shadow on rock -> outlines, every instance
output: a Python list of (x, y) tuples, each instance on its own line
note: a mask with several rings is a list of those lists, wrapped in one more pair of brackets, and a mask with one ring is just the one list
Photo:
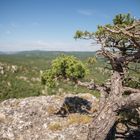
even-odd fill
[(59, 110), (59, 111), (55, 113), (55, 115), (59, 115), (63, 117), (66, 117), (68, 114), (73, 113), (88, 114), (90, 113), (88, 112), (92, 109), (91, 108), (92, 103), (85, 99), (81, 98), (77, 96), (73, 96), (75, 97), (66, 97), (62, 106)]

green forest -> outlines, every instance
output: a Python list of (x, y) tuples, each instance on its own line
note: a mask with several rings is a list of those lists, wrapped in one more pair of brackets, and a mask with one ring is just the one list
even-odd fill
[[(59, 91), (65, 93), (70, 93), (74, 94), (79, 93), (91, 93), (97, 96), (98, 98), (99, 94), (97, 91), (89, 90), (88, 89), (83, 87), (75, 86), (75, 83), (71, 82), (66, 83), (63, 81), (60, 82), (58, 86), (52, 89), (48, 89), (45, 92), (46, 86), (41, 84), (41, 71), (43, 71), (47, 69), (49, 69), (50, 65), (54, 59), (63, 54), (70, 56), (72, 55), (76, 57), (84, 63), (88, 70), (88, 72), (84, 79), (90, 81), (88, 80), (94, 79), (96, 82), (101, 83), (105, 81), (108, 77), (110, 73), (107, 69), (105, 71), (105, 65), (104, 60), (100, 59), (99, 61), (98, 59), (93, 63), (89, 63), (89, 58), (94, 58), (95, 60), (95, 52), (56, 52), (30, 51), (28, 52), (23, 52), (12, 54), (1, 54), (0, 57), (0, 73), (1, 71), (0, 78), (0, 100), (3, 100), (11, 98), (22, 98), (32, 96), (38, 96), (44, 94), (48, 95), (57, 94), (62, 94), (57, 92)], [(12, 67), (16, 67), (15, 70), (12, 70)]]
[[(68, 56), (74, 56), (84, 63), (88, 71), (86, 75), (82, 80), (85, 81), (89, 81), (93, 80), (97, 83), (102, 84), (108, 79), (111, 73), (112, 72), (108, 69), (110, 65), (107, 65), (105, 60), (101, 58), (97, 58), (95, 52), (60, 52), (34, 51), (29, 51), (25, 52), (21, 52), (13, 54), (1, 54), (0, 57), (0, 90), (0, 99), (1, 101), (6, 99), (13, 98), (22, 98), (32, 96), (46, 95), (61, 94), (66, 93), (64, 94), (70, 93), (74, 94), (81, 93), (90, 93), (96, 96), (97, 97), (99, 97), (99, 92), (95, 90), (90, 90), (84, 87), (78, 86), (74, 83), (70, 81), (69, 82), (65, 82), (62, 80), (60, 81), (58, 86), (53, 88), (46, 89), (46, 86), (41, 83), (41, 72), (42, 72), (50, 68), (52, 61), (61, 55), (64, 54)], [(130, 70), (130, 74), (132, 72), (135, 77), (135, 79), (133, 76), (133, 81), (128, 81), (127, 84), (131, 84), (131, 86), (136, 87), (140, 87), (140, 82), (139, 84), (140, 76), (139, 72), (135, 72), (133, 69), (139, 68), (140, 66), (139, 64), (131, 64), (132, 66), (132, 70)], [(15, 66), (15, 70), (13, 69), (12, 71), (12, 67), (14, 68)], [(89, 60), (93, 60), (93, 62), (91, 61)]]

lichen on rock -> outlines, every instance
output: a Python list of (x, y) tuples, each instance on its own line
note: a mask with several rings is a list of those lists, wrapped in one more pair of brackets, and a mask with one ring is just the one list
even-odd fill
[[(46, 96), (32, 97), (21, 99), (9, 99), (4, 101), (0, 103), (0, 140), (2, 139), (13, 140), (63, 140), (85, 140), (87, 136), (88, 126), (88, 120), (90, 123), (90, 116), (87, 117), (88, 114), (81, 114), (78, 112), (72, 112), (69, 116), (65, 117), (61, 117), (61, 116), (54, 114), (62, 107), (64, 102), (67, 97), (73, 99), (76, 95), (66, 95), (62, 97), (63, 96), (52, 95), (54, 96)], [(87, 100), (87, 102), (91, 103), (92, 107), (96, 102), (96, 105), (98, 101), (99, 100), (94, 97), (92, 99), (92, 95), (86, 94), (79, 94), (75, 97), (78, 98), (83, 98), (83, 100), (83, 101)], [(81, 122), (78, 121), (80, 120), (75, 118), (78, 118), (76, 117), (81, 118)]]

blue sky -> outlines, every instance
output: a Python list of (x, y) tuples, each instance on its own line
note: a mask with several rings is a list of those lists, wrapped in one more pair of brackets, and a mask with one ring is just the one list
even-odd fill
[(98, 24), (102, 25), (107, 23), (111, 23), (112, 19), (116, 14), (123, 13), (131, 13), (135, 18), (140, 18), (140, 0), (81, 0), (0, 0), (0, 51), (11, 51), (34, 50), (48, 50), (71, 51), (93, 51), (98, 49), (97, 44), (91, 45), (91, 41), (77, 40), (76, 42), (73, 38), (74, 34), (76, 30), (84, 30), (95, 31)]

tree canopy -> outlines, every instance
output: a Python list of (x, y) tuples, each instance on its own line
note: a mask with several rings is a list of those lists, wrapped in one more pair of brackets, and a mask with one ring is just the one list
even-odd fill
[[(121, 65), (119, 69), (119, 64), (122, 65), (128, 66), (129, 61), (130, 62), (134, 62), (139, 61), (139, 55), (140, 49), (139, 51), (140, 45), (140, 34), (139, 36), (140, 30), (140, 21), (138, 20), (136, 20), (128, 14), (118, 14), (120, 15), (116, 15), (114, 19), (112, 24), (108, 24), (103, 26), (98, 26), (97, 30), (96, 32), (80, 31), (78, 30), (76, 33), (74, 38), (77, 39), (94, 39), (99, 44), (101, 44), (102, 48), (98, 53), (98, 54), (102, 54), (102, 55), (110, 60), (111, 64), (113, 69), (116, 69), (116, 65), (113, 65), (113, 62), (115, 58), (117, 62), (118, 60), (117, 70), (123, 71)], [(109, 48), (109, 50), (107, 50), (104, 48)]]
[[(96, 32), (81, 31), (77, 31), (74, 37), (76, 39), (91, 39), (95, 41), (99, 44), (101, 45), (101, 49), (96, 54), (101, 55), (108, 60), (109, 60), (113, 72), (110, 81), (110, 85), (105, 84), (100, 86), (95, 83), (84, 83), (80, 82), (79, 84), (82, 86), (90, 87), (90, 89), (94, 89), (99, 90), (101, 94), (100, 97), (100, 101), (99, 110), (96, 117), (95, 117), (93, 121), (90, 125), (89, 127), (88, 140), (95, 140), (113, 139), (109, 137), (112, 136), (114, 131), (113, 131), (116, 124), (116, 117), (121, 111), (122, 110), (130, 109), (134, 109), (140, 106), (140, 90), (135, 88), (129, 87), (129, 84), (127, 85), (124, 84), (124, 80), (127, 76), (127, 73), (129, 69), (130, 63), (134, 64), (135, 63), (139, 63), (140, 61), (140, 20), (135, 19), (129, 14), (118, 14), (120, 15), (116, 15), (111, 24), (107, 24), (102, 26), (98, 26)], [(125, 96), (124, 96), (126, 92), (128, 93), (129, 91), (129, 95)]]

